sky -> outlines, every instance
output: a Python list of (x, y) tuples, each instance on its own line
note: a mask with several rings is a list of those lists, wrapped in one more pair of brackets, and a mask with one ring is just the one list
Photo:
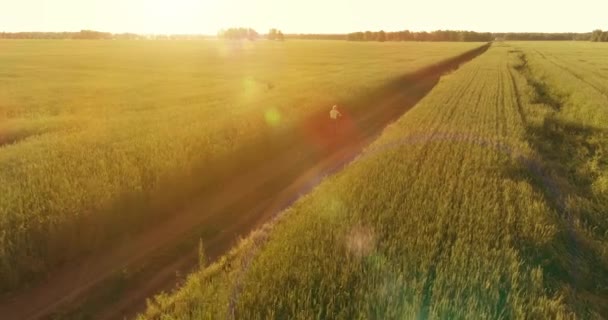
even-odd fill
[(147, 34), (216, 34), (221, 28), (236, 27), (251, 27), (262, 33), (275, 27), (286, 33), (344, 33), (369, 30), (396, 31), (400, 30), (427, 31), (442, 29), (494, 32), (589, 32), (597, 28), (608, 30), (608, 0), (580, 0), (574, 1), (552, 0), (347, 0), (0, 0), (0, 31), (8, 32), (27, 31), (77, 31), (85, 29), (117, 33), (128, 32)]

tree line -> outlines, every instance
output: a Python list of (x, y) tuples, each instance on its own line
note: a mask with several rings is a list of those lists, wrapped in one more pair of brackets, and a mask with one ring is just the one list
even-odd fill
[(259, 33), (253, 29), (249, 28), (230, 28), (228, 29), (224, 29), (219, 31), (218, 36), (219, 38), (226, 39), (234, 40), (241, 39), (255, 40), (259, 38)]
[(346, 39), (350, 41), (378, 41), (382, 42), (387, 41), (477, 41), (481, 42), (490, 41), (494, 38), (491, 33), (481, 33), (470, 31), (461, 31), (441, 30), (430, 32), (413, 32), (408, 30), (393, 32), (386, 32), (382, 30), (378, 32), (367, 31), (351, 33), (346, 36)]
[(414, 32), (406, 30), (395, 32), (387, 32), (383, 31), (375, 32), (368, 31), (351, 33), (346, 36), (346, 39), (352, 41), (449, 41), (454, 42), (465, 41), (484, 42), (496, 40), (540, 41), (569, 41), (573, 40), (580, 41), (607, 41), (605, 40), (596, 40), (604, 37), (608, 37), (608, 33), (597, 30), (592, 33), (483, 33), (468, 31), (441, 30), (430, 32)]
[(285, 37), (287, 39), (313, 40), (346, 40), (347, 36), (344, 34), (286, 34)]
[(4, 32), (0, 33), (0, 39), (89, 39), (93, 40), (106, 39), (111, 39), (115, 36), (111, 33), (95, 31), (91, 30), (82, 30), (78, 32), (26, 32), (8, 33)]
[(494, 33), (494, 37), (506, 40), (529, 41), (569, 41), (573, 40), (580, 41), (586, 41), (590, 40), (590, 33)]
[(592, 31), (590, 38), (590, 41), (597, 42), (608, 42), (608, 31), (603, 31), (599, 29)]
[[(281, 41), (288, 39), (370, 41), (446, 41), (457, 42), (464, 41), (485, 42), (495, 40), (542, 41), (569, 41), (573, 40), (580, 41), (608, 42), (608, 31), (597, 30), (587, 33), (497, 33), (465, 31), (441, 30), (430, 32), (415, 32), (407, 30), (392, 32), (379, 31), (375, 32), (369, 31), (344, 34), (286, 34), (275, 28), (269, 30), (268, 34), (262, 36), (252, 28), (230, 28), (219, 31), (217, 37), (223, 39), (241, 40), (245, 39), (253, 41), (262, 38)], [(18, 32), (14, 33), (0, 32), (0, 39), (80, 39), (103, 40), (113, 39), (122, 40), (199, 40), (211, 38), (213, 36), (191, 34), (159, 35), (143, 35), (131, 33), (125, 33), (115, 34), (90, 30), (82, 30), (78, 32)]]

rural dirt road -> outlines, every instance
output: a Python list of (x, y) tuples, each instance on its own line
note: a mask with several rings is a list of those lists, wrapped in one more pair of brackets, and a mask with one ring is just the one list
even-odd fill
[(266, 160), (228, 179), (194, 201), (184, 210), (176, 213), (166, 221), (134, 236), (120, 245), (54, 271), (46, 280), (33, 287), (0, 298), (0, 318), (5, 319), (122, 319), (132, 317), (144, 308), (146, 299), (161, 291), (169, 291), (175, 288), (182, 277), (197, 267), (197, 252), (199, 239), (203, 240), (207, 258), (212, 261), (227, 251), (241, 238), (270, 219), (275, 214), (288, 206), (319, 183), (324, 176), (334, 173), (358, 155), (362, 149), (380, 133), (385, 126), (396, 119), (413, 106), (435, 86), (441, 75), (472, 59), (487, 50), (487, 45), (395, 80), (358, 102), (371, 107), (365, 113), (346, 115), (337, 135), (333, 135), (327, 112), (318, 113), (303, 121), (300, 128), (302, 139), (279, 153), (268, 156)]

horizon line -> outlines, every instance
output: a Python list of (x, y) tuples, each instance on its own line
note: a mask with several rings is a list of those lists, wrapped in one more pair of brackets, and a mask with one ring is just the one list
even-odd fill
[[(421, 33), (425, 32), (429, 33), (441, 31), (468, 32), (482, 33), (499, 34), (506, 34), (510, 33), (519, 34), (580, 34), (591, 33), (595, 30), (602, 30), (598, 28), (587, 32), (565, 31), (548, 32), (540, 31), (481, 31), (453, 29), (422, 30), (416, 31), (408, 29), (396, 30), (386, 30), (382, 29), (378, 30), (366, 30), (347, 32), (285, 32), (284, 35), (346, 35), (361, 32), (378, 32), (383, 31), (387, 33), (401, 32), (408, 31), (414, 33)], [(169, 33), (147, 32), (139, 32), (125, 31), (117, 32), (103, 31), (91, 29), (82, 29), (75, 31), (31, 31), (10, 31), (0, 30), (0, 33), (78, 33), (84, 31), (90, 31), (102, 33), (108, 33), (113, 35), (130, 34), (146, 36), (159, 35), (179, 35), (202, 36), (217, 37), (219, 32), (230, 29), (239, 28), (252, 29), (257, 32), (256, 28), (244, 27), (232, 27), (228, 28), (220, 28), (215, 34), (207, 33)], [(281, 31), (283, 31), (279, 28), (273, 28)], [(265, 34), (268, 32), (262, 32), (259, 34)]]

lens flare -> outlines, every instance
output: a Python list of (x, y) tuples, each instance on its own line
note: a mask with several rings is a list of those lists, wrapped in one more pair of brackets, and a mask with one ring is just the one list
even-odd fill
[(275, 108), (271, 108), (267, 110), (266, 111), (264, 115), (267, 124), (272, 127), (275, 127), (279, 125), (281, 121), (281, 116), (280, 112), (276, 109)]
[(346, 247), (350, 253), (359, 258), (368, 256), (374, 252), (375, 246), (375, 237), (374, 233), (372, 229), (368, 227), (357, 226), (352, 229), (349, 233), (346, 238)]

